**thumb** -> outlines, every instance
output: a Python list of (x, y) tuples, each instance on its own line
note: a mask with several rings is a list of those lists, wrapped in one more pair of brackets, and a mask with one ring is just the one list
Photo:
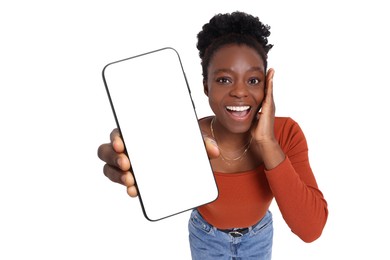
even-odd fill
[(220, 153), (220, 151), (217, 144), (215, 140), (207, 136), (203, 136), (206, 148), (206, 149), (209, 159), (213, 159), (219, 157)]

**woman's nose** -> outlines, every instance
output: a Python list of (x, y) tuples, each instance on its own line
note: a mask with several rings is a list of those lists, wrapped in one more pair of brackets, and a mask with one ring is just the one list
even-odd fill
[(241, 97), (246, 97), (248, 94), (248, 88), (247, 83), (239, 81), (241, 82), (237, 82), (232, 86), (231, 95), (236, 97), (243, 98)]

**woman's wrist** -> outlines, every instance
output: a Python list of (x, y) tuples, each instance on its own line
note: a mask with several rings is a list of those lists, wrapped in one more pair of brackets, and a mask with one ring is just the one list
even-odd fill
[(264, 165), (267, 170), (270, 170), (276, 167), (282, 162), (283, 162), (286, 156), (285, 155), (283, 151), (277, 141), (270, 140), (268, 141), (256, 142), (258, 148), (262, 157)]

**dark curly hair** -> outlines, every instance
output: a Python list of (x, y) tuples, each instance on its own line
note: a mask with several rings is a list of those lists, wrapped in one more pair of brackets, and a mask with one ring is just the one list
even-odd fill
[(198, 39), (197, 46), (201, 60), (202, 70), (204, 80), (206, 80), (208, 76), (207, 71), (209, 63), (215, 52), (224, 45), (231, 44), (244, 44), (255, 49), (263, 59), (265, 67), (267, 66), (267, 56), (268, 52), (274, 45), (268, 44), (267, 38), (270, 34), (270, 26), (263, 24), (259, 19), (259, 18), (243, 12), (236, 11), (231, 13), (222, 14), (218, 14), (212, 17), (209, 22), (203, 25), (202, 29), (197, 36)]

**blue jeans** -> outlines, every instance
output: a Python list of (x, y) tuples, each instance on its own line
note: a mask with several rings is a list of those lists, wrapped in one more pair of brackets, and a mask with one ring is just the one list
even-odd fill
[(240, 259), (244, 260), (248, 259), (265, 260), (270, 260), (272, 252), (273, 232), (273, 226), (272, 215), (270, 211), (267, 211), (266, 215), (257, 224), (252, 227), (249, 227), (249, 231), (245, 234), (241, 236), (233, 236), (218, 229), (207, 223), (202, 217), (196, 209), (192, 211), (189, 223), (189, 237), (192, 259), (195, 260), (221, 260)]

